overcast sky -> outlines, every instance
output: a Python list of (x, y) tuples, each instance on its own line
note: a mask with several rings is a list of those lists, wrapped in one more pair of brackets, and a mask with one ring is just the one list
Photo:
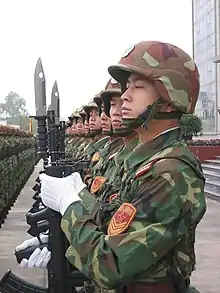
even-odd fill
[(47, 93), (47, 99), (49, 104), (51, 90), (55, 80), (57, 79), (61, 102), (61, 116), (67, 117), (76, 108), (87, 103), (94, 95), (102, 90), (107, 82), (109, 77), (107, 70), (108, 66), (117, 63), (126, 49), (137, 42), (145, 40), (158, 40), (170, 42), (181, 47), (192, 55), (192, 29), (191, 0), (68, 0), (6, 0), (0, 2), (0, 100), (1, 102), (10, 90), (15, 91), (25, 98), (29, 113), (34, 114), (34, 70), (37, 59), (41, 56), (46, 77)]

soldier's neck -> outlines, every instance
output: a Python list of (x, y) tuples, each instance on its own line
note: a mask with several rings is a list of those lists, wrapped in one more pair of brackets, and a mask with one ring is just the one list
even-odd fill
[(141, 127), (135, 130), (138, 134), (140, 143), (144, 144), (154, 139), (155, 137), (168, 130), (179, 126), (179, 124), (177, 120), (152, 120), (147, 129), (142, 127)]
[(125, 147), (129, 142), (137, 138), (138, 138), (138, 134), (137, 133), (133, 131), (131, 134), (125, 137), (122, 137), (122, 138), (124, 142)]
[(97, 141), (105, 137), (106, 135), (101, 134), (97, 134), (96, 137)]
[(118, 139), (120, 137), (117, 135), (113, 135), (109, 136), (110, 143), (111, 142), (112, 142)]

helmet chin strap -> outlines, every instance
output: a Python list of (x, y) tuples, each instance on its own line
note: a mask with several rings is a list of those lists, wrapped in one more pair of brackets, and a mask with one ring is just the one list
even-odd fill
[(107, 135), (105, 136), (110, 136), (114, 135), (112, 126), (111, 124), (111, 129), (109, 130), (102, 130), (102, 134)]
[(159, 97), (154, 103), (148, 106), (147, 107), (144, 111), (135, 118), (123, 118), (122, 120), (122, 124), (127, 127), (129, 127), (132, 129), (136, 129), (140, 127), (147, 129), (150, 121), (153, 119), (159, 120), (163, 120), (180, 119), (182, 115), (183, 114), (179, 111), (165, 112), (159, 112), (158, 110), (158, 106), (162, 105), (160, 104), (165, 104)]
[(102, 133), (102, 130), (100, 129), (93, 129), (95, 130), (90, 130), (90, 132), (93, 136), (98, 135)]
[(144, 111), (135, 118), (122, 118), (122, 124), (127, 127), (129, 127), (132, 129), (136, 129), (142, 126), (142, 127), (147, 128), (149, 123), (153, 118), (156, 112), (156, 109), (158, 105), (158, 100), (156, 100), (153, 104), (149, 105)]
[(103, 134), (107, 136), (112, 136), (113, 135), (113, 131), (111, 130), (103, 130), (102, 133)]
[(123, 127), (119, 128), (115, 128), (113, 131), (113, 133), (122, 137), (125, 137), (129, 135), (133, 132), (132, 128), (128, 127)]

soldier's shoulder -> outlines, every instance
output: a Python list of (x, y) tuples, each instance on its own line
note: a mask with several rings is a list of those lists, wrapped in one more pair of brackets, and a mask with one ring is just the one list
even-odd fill
[(182, 151), (179, 155), (177, 154), (175, 149), (174, 153), (171, 152), (164, 155), (162, 153), (160, 156), (156, 156), (143, 162), (136, 172), (135, 174), (135, 178), (139, 178), (143, 176), (161, 175), (165, 173), (168, 173), (174, 176), (178, 176), (179, 173), (183, 176), (196, 176), (192, 166), (191, 164), (191, 160), (184, 156)]

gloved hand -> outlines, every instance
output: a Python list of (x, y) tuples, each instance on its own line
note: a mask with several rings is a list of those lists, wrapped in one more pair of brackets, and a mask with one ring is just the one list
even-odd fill
[(56, 211), (61, 213), (63, 215), (70, 204), (77, 201), (81, 201), (74, 183), (74, 177), (71, 175), (68, 176), (63, 178), (58, 178), (49, 176), (45, 174), (41, 174), (39, 177), (41, 181), (41, 197), (44, 204), (45, 205), (50, 208)]
[[(28, 260), (24, 258), (20, 263), (19, 265), (22, 267), (30, 268), (37, 267), (46, 268), (47, 264), (49, 261), (51, 257), (51, 253), (45, 246), (42, 250), (39, 248), (35, 249), (34, 251)], [(39, 240), (36, 236), (32, 238), (24, 241), (14, 249), (17, 251), (19, 251), (29, 248), (27, 247), (35, 246), (40, 244)], [(48, 235), (42, 234), (42, 232), (39, 236), (41, 243), (45, 244), (48, 243)]]
[(36, 248), (28, 260), (24, 258), (20, 263), (19, 265), (24, 268), (31, 268), (35, 267), (42, 268), (46, 268), (49, 261), (50, 261), (51, 257), (51, 252), (47, 249), (49, 248), (45, 247), (41, 250), (40, 248)]
[(83, 181), (80, 174), (77, 172), (72, 173), (71, 175), (73, 178), (74, 183), (77, 193), (78, 193), (83, 190), (86, 186), (86, 185)]
[(45, 206), (41, 203), (39, 203), (39, 207), (38, 205), (39, 210), (45, 209)]

